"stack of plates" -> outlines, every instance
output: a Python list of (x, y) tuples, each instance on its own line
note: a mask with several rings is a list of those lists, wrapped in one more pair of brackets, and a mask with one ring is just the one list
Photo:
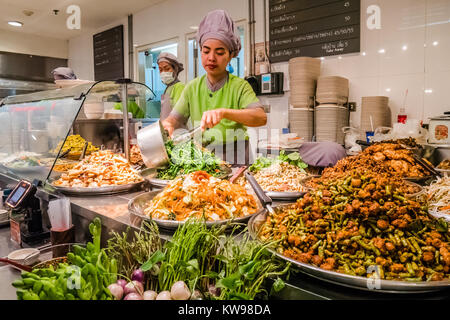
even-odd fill
[(296, 133), (299, 138), (304, 138), (304, 141), (311, 141), (313, 134), (313, 128), (314, 130), (313, 124), (314, 110), (310, 108), (290, 108), (289, 113), (289, 129), (291, 133)]
[(341, 128), (349, 126), (349, 112), (347, 108), (342, 106), (327, 104), (318, 106), (316, 109), (315, 122), (315, 127), (316, 141), (320, 142), (323, 141), (330, 141), (339, 143), (344, 145), (344, 134)]
[(349, 82), (347, 78), (336, 76), (326, 76), (322, 77), (319, 77), (317, 82), (316, 99), (319, 103), (331, 103), (342, 104), (348, 102), (349, 88)]
[(389, 98), (384, 96), (370, 96), (368, 97), (362, 97), (361, 110), (361, 129), (363, 132), (368, 131), (372, 131), (372, 126), (370, 121), (370, 117), (372, 117), (373, 130), (379, 127), (390, 127), (391, 124), (390, 111), (388, 104)]
[(297, 57), (289, 60), (290, 95), (290, 105), (294, 108), (305, 108), (314, 105), (314, 97), (316, 89), (316, 82), (320, 74), (321, 59), (306, 57)]

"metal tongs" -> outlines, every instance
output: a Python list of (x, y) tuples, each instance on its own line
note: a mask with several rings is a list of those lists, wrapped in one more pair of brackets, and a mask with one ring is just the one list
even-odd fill
[(271, 205), (272, 205), (272, 199), (268, 196), (266, 194), (253, 176), (249, 171), (245, 171), (245, 176), (247, 180), (252, 187), (263, 207), (265, 207), (271, 214), (275, 214), (274, 210)]
[(430, 172), (433, 176), (438, 177), (442, 177), (441, 173), (439, 172), (426, 161), (416, 154), (414, 152), (413, 155), (412, 155), (415, 161), (425, 169)]
[(62, 158), (68, 154), (71, 150), (73, 148), (70, 148), (68, 149), (59, 155), (58, 158)]
[(86, 141), (84, 146), (79, 160), (80, 160), (80, 161), (84, 159), (87, 149), (89, 143)]
[(188, 132), (178, 135), (172, 139), (172, 140), (174, 144), (175, 145), (191, 140), (200, 130), (201, 132), (201, 127), (199, 126), (193, 129)]

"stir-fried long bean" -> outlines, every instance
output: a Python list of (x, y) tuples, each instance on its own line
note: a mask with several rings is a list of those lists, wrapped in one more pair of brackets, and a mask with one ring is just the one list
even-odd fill
[(428, 214), (426, 204), (407, 198), (400, 190), (397, 181), (368, 172), (362, 173), (357, 169), (335, 180), (327, 179), (316, 181), (316, 189), (286, 209), (277, 210), (274, 214), (269, 214), (259, 234), (262, 240), (279, 240), (278, 252), (299, 261), (315, 265), (327, 270), (331, 270), (353, 275), (370, 276), (367, 271), (370, 266), (377, 266), (382, 279), (392, 279), (412, 281), (450, 279), (450, 235), (447, 223), (442, 220), (436, 220)]

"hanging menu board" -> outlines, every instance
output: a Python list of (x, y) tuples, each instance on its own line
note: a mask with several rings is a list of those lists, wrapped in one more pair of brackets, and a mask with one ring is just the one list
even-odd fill
[(94, 60), (94, 69), (95, 81), (106, 80), (115, 80), (120, 78), (124, 78), (124, 60), (123, 37), (123, 25), (121, 25), (94, 35), (93, 38)]
[(337, 55), (355, 52), (359, 52), (360, 48), (360, 0), (347, 0), (343, 1), (329, 0), (269, 0), (270, 61), (275, 62), (287, 61), (292, 58), (301, 56), (318, 57)]

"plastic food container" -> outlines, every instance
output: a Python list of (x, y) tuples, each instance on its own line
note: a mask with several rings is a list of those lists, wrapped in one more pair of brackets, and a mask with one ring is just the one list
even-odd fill
[(35, 263), (38, 259), (40, 254), (40, 250), (33, 248), (26, 248), (24, 249), (20, 249), (12, 252), (6, 257), (10, 260), (24, 265), (31, 265)]

